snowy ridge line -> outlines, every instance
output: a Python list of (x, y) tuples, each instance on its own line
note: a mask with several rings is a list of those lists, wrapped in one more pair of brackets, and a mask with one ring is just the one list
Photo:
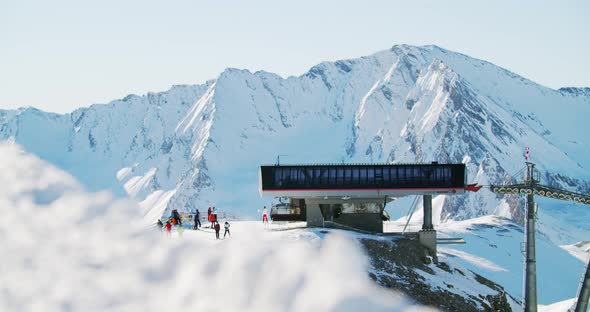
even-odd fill
[[(122, 197), (132, 193), (149, 213), (149, 218), (168, 214), (171, 209), (196, 209), (216, 205), (242, 217), (253, 217), (256, 208), (271, 202), (259, 197), (257, 179), (260, 163), (272, 163), (276, 155), (289, 155), (288, 161), (295, 164), (324, 163), (336, 165), (409, 164), (430, 159), (466, 164), (468, 179), (486, 185), (502, 183), (508, 172), (515, 172), (522, 166), (518, 158), (524, 146), (530, 147), (534, 159), (549, 185), (574, 185), (579, 193), (590, 189), (590, 169), (585, 166), (590, 158), (590, 138), (575, 128), (585, 124), (584, 116), (590, 115), (589, 97), (569, 96), (541, 86), (490, 63), (433, 46), (396, 45), (390, 49), (360, 58), (334, 62), (323, 62), (301, 76), (284, 78), (269, 73), (227, 69), (214, 80), (198, 85), (174, 87), (165, 92), (130, 97), (77, 110), (68, 115), (59, 116), (30, 109), (3, 113), (0, 123), (0, 141), (11, 141), (73, 174), (91, 191), (107, 189)], [(434, 204), (435, 222), (466, 219), (491, 214), (498, 214), (518, 221), (522, 216), (518, 209), (518, 200), (498, 198), (487, 189), (474, 194), (441, 198)], [(389, 212), (397, 210), (400, 204), (396, 201), (388, 205)], [(568, 120), (573, 127), (563, 127), (561, 120)], [(556, 106), (569, 108), (555, 112)]]

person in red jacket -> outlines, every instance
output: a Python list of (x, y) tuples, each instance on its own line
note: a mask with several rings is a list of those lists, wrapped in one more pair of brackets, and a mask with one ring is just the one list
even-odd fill
[(215, 227), (214, 225), (216, 235), (216, 239), (219, 239), (220, 231), (220, 224), (217, 222), (215, 222)]
[(263, 224), (267, 225), (268, 223), (268, 217), (267, 210), (266, 206), (264, 206), (262, 214), (262, 218)]
[(208, 210), (207, 208), (207, 221), (211, 222), (211, 226), (210, 224), (209, 228), (212, 228), (216, 225), (213, 222), (213, 215), (211, 213), (211, 208), (210, 206)]
[(166, 231), (168, 236), (171, 236), (171, 230), (172, 226), (170, 222), (171, 221), (167, 221), (166, 226), (165, 224)]
[(216, 209), (217, 208), (213, 207), (210, 214), (211, 227), (212, 229), (217, 221), (217, 216)]

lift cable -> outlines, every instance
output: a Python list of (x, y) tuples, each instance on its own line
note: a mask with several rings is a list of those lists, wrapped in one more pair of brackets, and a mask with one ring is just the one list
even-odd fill
[(408, 212), (408, 218), (403, 230), (402, 233), (406, 233), (405, 232), (409, 224), (415, 210), (416, 209), (419, 197), (420, 196), (415, 196), (414, 200), (412, 203)]

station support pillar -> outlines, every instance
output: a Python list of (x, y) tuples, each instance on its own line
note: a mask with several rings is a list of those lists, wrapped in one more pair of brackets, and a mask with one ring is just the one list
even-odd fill
[(428, 253), (426, 254), (426, 258), (431, 257), (436, 264), (437, 258), (436, 230), (435, 232), (432, 222), (432, 195), (423, 195), (423, 213), (424, 213), (422, 229), (419, 233), (419, 237), (420, 243), (428, 249)]
[(423, 195), (423, 211), (424, 215), (423, 222), (422, 230), (433, 230), (434, 228), (432, 224), (432, 195)]

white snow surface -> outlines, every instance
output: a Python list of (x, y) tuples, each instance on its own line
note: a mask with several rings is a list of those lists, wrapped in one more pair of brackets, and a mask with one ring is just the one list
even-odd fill
[(251, 226), (246, 222), (232, 227), (233, 239), (214, 240), (212, 231), (187, 231), (183, 240), (176, 233), (170, 239), (144, 224), (140, 210), (133, 201), (115, 199), (107, 193), (87, 193), (71, 176), (12, 145), (0, 145), (0, 204), (3, 220), (0, 224), (0, 253), (2, 257), (0, 268), (0, 311), (175, 311), (188, 309), (198, 311), (420, 311), (428, 308), (414, 306), (401, 296), (378, 288), (368, 279), (366, 258), (350, 240), (338, 235), (330, 235), (321, 240), (309, 233), (266, 235), (261, 226)]
[[(522, 252), (523, 232), (522, 226), (516, 224), (507, 219), (494, 216), (486, 216), (474, 219), (461, 221), (452, 221), (442, 224), (437, 228), (439, 237), (462, 237), (467, 243), (463, 245), (448, 245), (449, 247), (439, 248), (439, 253), (455, 259), (460, 264), (503, 286), (507, 292), (515, 298), (521, 299), (523, 286), (523, 256)], [(537, 295), (539, 304), (549, 304), (562, 301), (577, 295), (579, 281), (585, 271), (585, 263), (574, 257), (544, 236), (537, 234), (536, 245), (537, 269)]]
[(568, 245), (562, 245), (561, 247), (570, 253), (570, 254), (578, 259), (584, 263), (588, 263), (590, 259), (590, 241), (586, 241)]
[(501, 271), (506, 272), (508, 270), (482, 257), (471, 254), (467, 252), (450, 248), (441, 248), (437, 249), (442, 253), (449, 256), (459, 258), (476, 267), (490, 271)]
[(574, 307), (576, 300), (576, 298), (572, 298), (566, 300), (555, 303), (548, 305), (539, 305), (538, 310), (538, 312), (561, 312), (570, 311), (571, 308), (575, 308)]

